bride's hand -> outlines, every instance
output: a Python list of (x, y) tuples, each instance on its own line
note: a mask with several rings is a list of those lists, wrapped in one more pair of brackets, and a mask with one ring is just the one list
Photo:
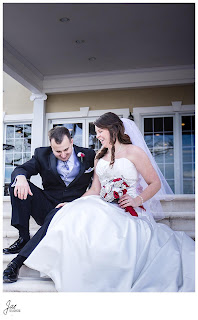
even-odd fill
[(124, 209), (125, 208), (129, 206), (136, 207), (140, 206), (139, 205), (136, 200), (137, 199), (135, 199), (130, 196), (126, 194), (124, 195), (119, 199), (118, 203), (120, 207)]
[(55, 208), (59, 208), (62, 207), (68, 203), (66, 202), (58, 204)]

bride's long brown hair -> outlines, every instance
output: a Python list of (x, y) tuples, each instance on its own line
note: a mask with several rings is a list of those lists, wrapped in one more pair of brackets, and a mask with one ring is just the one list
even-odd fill
[[(111, 112), (107, 112), (98, 118), (94, 123), (95, 126), (102, 129), (108, 129), (108, 130), (110, 134), (110, 144), (112, 145), (111, 152), (111, 159), (110, 164), (112, 167), (115, 161), (115, 143), (117, 139), (121, 144), (132, 144), (130, 139), (128, 135), (124, 133), (125, 129), (123, 123), (117, 115)], [(97, 152), (96, 156), (96, 160), (101, 158), (107, 153), (108, 149), (103, 147)]]

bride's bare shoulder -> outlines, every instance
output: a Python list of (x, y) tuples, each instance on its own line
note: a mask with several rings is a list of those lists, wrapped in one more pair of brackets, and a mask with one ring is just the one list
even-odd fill
[(135, 163), (138, 159), (138, 162), (141, 158), (142, 160), (146, 157), (147, 157), (145, 153), (140, 147), (132, 145), (128, 145), (126, 150), (127, 156), (131, 161)]
[(144, 153), (144, 152), (140, 147), (130, 144), (132, 145), (127, 145), (127, 152), (132, 155), (134, 154), (138, 154), (138, 155), (142, 153)]

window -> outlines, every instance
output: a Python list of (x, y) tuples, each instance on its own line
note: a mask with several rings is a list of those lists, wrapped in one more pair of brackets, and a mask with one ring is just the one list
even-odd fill
[(144, 137), (148, 147), (155, 159), (160, 169), (173, 191), (174, 191), (174, 152), (173, 129), (173, 117), (167, 117), (144, 118)]
[(9, 190), (8, 188), (11, 181), (11, 174), (15, 167), (22, 164), (27, 161), (31, 158), (31, 124), (6, 124), (5, 129), (5, 158), (4, 165), (5, 163), (4, 172), (4, 195), (7, 196), (9, 195)]
[[(96, 136), (95, 127), (93, 123), (95, 119), (94, 120), (86, 119), (82, 120), (81, 118), (81, 120), (77, 120), (70, 122), (69, 120), (63, 121), (54, 121), (53, 123), (53, 127), (58, 126), (63, 126), (67, 128), (69, 130), (72, 137), (75, 145), (80, 146), (81, 146), (85, 145), (86, 147), (94, 149), (96, 151), (100, 149), (101, 145), (101, 144), (96, 138)], [(82, 134), (85, 133), (84, 135)]]
[(172, 103), (172, 106), (154, 107), (148, 107), (134, 108), (133, 113), (136, 124), (138, 125), (145, 138), (145, 140), (151, 152), (173, 191), (177, 194), (195, 194), (195, 114), (195, 105), (182, 105), (180, 101)]
[(71, 136), (73, 139), (74, 144), (78, 146), (82, 146), (83, 139), (82, 138), (82, 128), (83, 124), (79, 122), (66, 123), (62, 122), (61, 123), (55, 124), (53, 124), (53, 128), (57, 126), (62, 126), (66, 127), (69, 131)]
[(194, 114), (189, 116), (182, 116), (181, 118), (182, 132), (182, 151), (183, 171), (183, 192), (186, 194), (194, 194), (195, 192), (195, 118)]
[(58, 125), (62, 125), (68, 128), (74, 140), (74, 144), (80, 146), (94, 149), (95, 151), (100, 150), (101, 144), (96, 138), (95, 127), (93, 123), (98, 117), (106, 112), (110, 111), (116, 113), (120, 117), (128, 117), (129, 113), (129, 109), (127, 108), (120, 109), (102, 110), (89, 110), (89, 107), (83, 107), (78, 111), (71, 112), (51, 113), (46, 113), (46, 145), (49, 144), (48, 138), (48, 130)]

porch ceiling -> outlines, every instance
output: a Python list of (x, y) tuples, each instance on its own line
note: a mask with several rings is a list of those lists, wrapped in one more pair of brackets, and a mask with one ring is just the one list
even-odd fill
[[(48, 3), (4, 3), (4, 70), (33, 92), (67, 92), (98, 89), (117, 88), (186, 83), (192, 83), (194, 79), (194, 4), (99, 4), (84, 3), (80, 4)], [(59, 21), (63, 17), (68, 17), (71, 21), (64, 23)], [(84, 40), (83, 44), (77, 44), (75, 40)], [(97, 59), (90, 61), (89, 57), (94, 57)]]

